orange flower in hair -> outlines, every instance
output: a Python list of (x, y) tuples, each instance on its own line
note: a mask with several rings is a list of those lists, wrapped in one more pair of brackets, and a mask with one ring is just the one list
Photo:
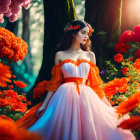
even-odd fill
[(94, 29), (89, 25), (89, 36), (93, 35), (92, 34), (93, 31), (94, 33)]

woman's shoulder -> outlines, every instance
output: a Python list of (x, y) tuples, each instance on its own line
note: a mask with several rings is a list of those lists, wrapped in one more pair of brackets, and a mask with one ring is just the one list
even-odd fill
[(95, 54), (93, 51), (92, 51), (88, 51), (88, 53), (91, 57), (96, 55)]

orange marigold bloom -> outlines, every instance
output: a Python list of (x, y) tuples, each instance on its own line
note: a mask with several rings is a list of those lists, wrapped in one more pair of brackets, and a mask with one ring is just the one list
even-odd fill
[(34, 99), (38, 98), (46, 91), (47, 81), (45, 80), (41, 82), (37, 84), (37, 85), (33, 90), (33, 97)]
[(10, 90), (13, 89), (13, 85), (8, 85), (8, 87)]
[(26, 129), (21, 128), (17, 128), (17, 127), (14, 122), (8, 121), (9, 120), (0, 119), (0, 139), (5, 140), (26, 140), (24, 139), (29, 140), (31, 139), (36, 140), (40, 140), (43, 138), (37, 134), (33, 132), (31, 132)]
[(27, 105), (31, 105), (31, 101), (27, 101)]
[(0, 139), (7, 140), (19, 140), (18, 131), (14, 123), (14, 122), (8, 120), (0, 119)]
[(8, 66), (2, 64), (4, 63), (0, 63), (0, 86), (2, 87), (6, 87), (7, 85), (6, 81), (7, 82), (11, 83), (11, 80), (10, 79), (12, 75), (11, 76), (11, 71), (9, 69), (11, 68)]
[(26, 42), (19, 37), (16, 37), (13, 33), (6, 29), (2, 27), (0, 27), (0, 57), (5, 57), (9, 60), (13, 59), (14, 62), (17, 62), (19, 59), (22, 60), (24, 59), (26, 54), (27, 54), (28, 50), (27, 51), (28, 46)]
[(120, 93), (127, 92), (127, 90), (129, 86), (127, 84), (129, 79), (128, 78), (124, 78), (118, 79), (120, 78), (115, 78), (114, 80), (110, 81), (107, 83), (106, 84), (104, 88), (105, 95), (110, 97), (111, 96), (112, 96), (118, 92)]
[(118, 107), (117, 108), (117, 112), (123, 114), (128, 113), (126, 112), (130, 112), (138, 106), (140, 102), (140, 91), (137, 92), (133, 94), (127, 99), (120, 103)]
[(124, 60), (123, 55), (119, 53), (117, 53), (114, 57), (114, 61), (115, 61), (119, 63)]
[(14, 75), (11, 76), (14, 78), (16, 78), (16, 76)]
[(27, 86), (24, 82), (20, 81), (14, 81), (16, 80), (13, 81), (15, 85), (16, 86), (21, 88), (25, 88)]
[(120, 127), (124, 129), (130, 129), (140, 131), (140, 116), (136, 115), (138, 116), (131, 116), (130, 119), (126, 120), (125, 120), (118, 125), (118, 127)]
[(5, 115), (0, 115), (0, 119), (3, 119), (8, 120), (13, 122), (14, 120), (10, 118)]
[(122, 69), (122, 73), (125, 75), (127, 71), (127, 67), (125, 67)]
[(138, 71), (139, 73), (140, 71), (140, 59), (136, 59), (135, 63), (134, 61), (133, 67), (135, 67)]

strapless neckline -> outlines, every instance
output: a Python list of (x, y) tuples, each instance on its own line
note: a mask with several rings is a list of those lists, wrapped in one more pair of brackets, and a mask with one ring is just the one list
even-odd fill
[(69, 62), (74, 64), (78, 66), (82, 63), (87, 63), (94, 67), (97, 66), (95, 64), (88, 60), (84, 59), (72, 60), (74, 59), (66, 59), (62, 61), (58, 64), (54, 66), (57, 66), (55, 67), (61, 66), (65, 63), (69, 63)]

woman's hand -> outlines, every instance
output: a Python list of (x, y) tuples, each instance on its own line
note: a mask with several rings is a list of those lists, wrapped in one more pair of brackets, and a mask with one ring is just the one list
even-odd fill
[(35, 113), (35, 115), (37, 118), (41, 117), (44, 112), (45, 112), (46, 108), (45, 106), (41, 106)]

